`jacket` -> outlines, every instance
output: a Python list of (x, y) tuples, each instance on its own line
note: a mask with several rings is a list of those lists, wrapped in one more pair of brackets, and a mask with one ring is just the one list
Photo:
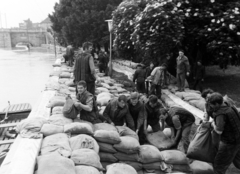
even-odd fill
[(205, 69), (203, 65), (198, 66), (200, 65), (196, 65), (195, 71), (194, 75), (197, 80), (201, 80), (204, 79), (205, 75)]
[(93, 58), (90, 53), (84, 53), (86, 52), (78, 54), (78, 55), (75, 61), (74, 72), (75, 82), (79, 82), (79, 81), (83, 80), (87, 82), (94, 82), (96, 80), (95, 75), (95, 70), (94, 65)]
[(133, 81), (134, 83), (137, 79), (138, 84), (139, 83), (145, 82), (146, 74), (146, 70), (141, 68), (142, 69), (137, 69), (134, 74)]
[(152, 79), (153, 77), (152, 83), (156, 85), (162, 85), (164, 81), (164, 69), (161, 67), (158, 67), (154, 68), (154, 69), (151, 73)]
[(183, 58), (177, 57), (177, 74), (185, 73), (186, 75), (186, 72), (190, 72), (190, 65), (187, 57), (185, 56), (181, 57)]
[(148, 101), (145, 105), (145, 118), (146, 118), (148, 123), (155, 124), (157, 124), (159, 121), (159, 116), (161, 115), (160, 110), (162, 108), (163, 108), (162, 104), (158, 102), (156, 106), (153, 109), (149, 104), (149, 103)]
[(128, 107), (126, 104), (124, 108), (120, 108), (118, 105), (118, 99), (114, 99), (110, 101), (106, 107), (103, 113), (103, 117), (107, 120), (108, 123), (112, 123), (112, 122), (117, 126), (122, 126), (124, 123), (125, 121), (127, 124), (127, 126), (133, 130), (135, 129), (135, 127), (133, 119), (129, 112)]

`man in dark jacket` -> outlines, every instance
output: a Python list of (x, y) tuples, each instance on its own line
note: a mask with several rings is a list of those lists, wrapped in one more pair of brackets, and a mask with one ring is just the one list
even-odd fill
[(143, 124), (145, 119), (144, 116), (144, 105), (143, 103), (139, 101), (139, 94), (136, 92), (132, 92), (130, 96), (130, 100), (128, 100), (128, 105), (129, 111), (133, 119), (136, 131), (137, 135), (138, 133), (140, 143), (142, 144), (144, 143), (143, 140), (144, 137), (142, 136), (143, 134)]
[(95, 93), (95, 81), (97, 78), (95, 71), (94, 61), (92, 55), (91, 56), (91, 51), (93, 46), (92, 43), (88, 42), (84, 42), (86, 43), (83, 43), (83, 48), (84, 52), (77, 55), (74, 68), (74, 73), (75, 83), (77, 83), (81, 80), (82, 80), (86, 81), (87, 85), (87, 89), (90, 93), (94, 95)]
[(100, 123), (101, 122), (98, 117), (98, 110), (96, 102), (94, 96), (86, 90), (87, 85), (85, 81), (79, 81), (77, 85), (77, 99), (78, 101), (73, 104), (77, 107), (76, 108), (80, 111), (80, 118), (83, 120), (88, 121), (94, 124), (96, 123)]
[(185, 87), (186, 74), (188, 76), (189, 76), (190, 70), (190, 65), (188, 59), (184, 54), (182, 50), (179, 51), (179, 56), (177, 58), (177, 76), (178, 90), (180, 91), (184, 91)]
[(145, 68), (144, 70), (141, 64), (139, 64), (138, 66), (137, 64), (137, 69), (134, 74), (133, 79), (134, 84), (136, 80), (137, 82), (137, 91), (140, 93), (145, 93), (145, 83), (146, 73)]
[(198, 60), (197, 65), (195, 69), (194, 78), (195, 80), (193, 88), (195, 91), (198, 86), (199, 88), (202, 93), (202, 82), (204, 81), (205, 73), (205, 69), (203, 65), (202, 65), (200, 61), (199, 62)]
[(104, 52), (104, 47), (101, 47), (101, 49), (98, 56), (99, 64), (99, 69), (100, 73), (105, 73), (107, 76), (106, 72), (108, 61), (108, 57), (105, 51)]
[(161, 114), (160, 119), (165, 121), (167, 125), (171, 128), (171, 132), (172, 144), (169, 145), (166, 149), (178, 147), (178, 149), (185, 153), (186, 153), (190, 142), (189, 137), (191, 130), (192, 125), (195, 121), (195, 118), (192, 113), (191, 113), (185, 109), (180, 107), (174, 107), (176, 106), (169, 108), (169, 110), (165, 109), (161, 109)]
[[(154, 63), (152, 62), (150, 62), (150, 66), (146, 68), (146, 74), (145, 79), (146, 79), (150, 76), (152, 71), (153, 71), (154, 67)], [(148, 95), (149, 93), (149, 89), (150, 83), (147, 79), (146, 82), (146, 91)]]
[(69, 66), (73, 67), (71, 66), (73, 66), (73, 62), (74, 52), (72, 45), (68, 45), (66, 49), (66, 55), (68, 62)]
[(133, 130), (135, 130), (135, 127), (133, 119), (129, 111), (127, 104), (127, 99), (125, 95), (121, 95), (117, 98), (119, 99), (114, 99), (109, 102), (104, 111), (103, 114), (104, 119), (109, 123), (116, 126), (127, 126)]
[(214, 130), (215, 133), (219, 135), (220, 139), (220, 142), (218, 147), (218, 151), (214, 160), (213, 166), (214, 170), (214, 174), (225, 174), (228, 168), (231, 165), (232, 161), (236, 168), (240, 169), (240, 116), (238, 112), (235, 107), (231, 107), (224, 104), (222, 95), (218, 93), (212, 93), (208, 100), (212, 109), (214, 110), (213, 115), (214, 121), (212, 122), (212, 126)]

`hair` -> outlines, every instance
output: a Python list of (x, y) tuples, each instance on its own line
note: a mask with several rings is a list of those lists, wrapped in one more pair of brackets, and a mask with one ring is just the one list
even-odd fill
[(220, 93), (214, 92), (216, 93), (212, 93), (208, 100), (208, 102), (214, 105), (219, 104), (221, 105), (223, 102), (223, 97)]
[(168, 114), (168, 109), (164, 108), (161, 108), (160, 110), (160, 114), (165, 115), (167, 112)]
[(126, 104), (127, 100), (127, 97), (124, 95), (120, 95), (118, 98), (119, 103), (120, 101), (124, 101)]
[(85, 50), (89, 48), (90, 46), (94, 46), (93, 45), (91, 42), (84, 42), (82, 46), (83, 48), (83, 50)]
[(182, 49), (179, 49), (179, 52), (185, 53), (184, 52)]
[(215, 92), (211, 89), (210, 88), (203, 90), (203, 91), (201, 95), (205, 100), (207, 96), (209, 94), (211, 94)]
[(87, 85), (85, 81), (82, 80), (78, 82), (77, 85), (78, 86), (83, 86), (85, 89), (87, 86)]
[(157, 96), (153, 95), (152, 95), (150, 96), (149, 97), (149, 102), (153, 104), (157, 103), (158, 101), (158, 100)]

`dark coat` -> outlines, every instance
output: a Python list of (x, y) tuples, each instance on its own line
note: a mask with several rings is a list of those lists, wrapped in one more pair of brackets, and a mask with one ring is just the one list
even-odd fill
[(205, 67), (202, 65), (196, 65), (195, 69), (194, 76), (197, 80), (201, 80), (204, 79), (205, 75)]
[(141, 68), (139, 69), (137, 69), (134, 74), (133, 81), (134, 83), (137, 79), (138, 84), (139, 83), (145, 82), (146, 74), (146, 70)]
[(183, 56), (180, 60), (180, 57), (177, 58), (177, 74), (185, 73), (190, 72), (190, 66), (188, 58), (185, 56)]

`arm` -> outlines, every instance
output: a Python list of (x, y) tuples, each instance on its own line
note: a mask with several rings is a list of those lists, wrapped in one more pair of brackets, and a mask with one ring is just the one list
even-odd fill
[(139, 130), (142, 125), (144, 124), (145, 116), (145, 109), (144, 104), (141, 108), (141, 109), (138, 115), (137, 125), (135, 125), (137, 130)]
[(191, 73), (190, 72), (190, 66), (188, 58), (186, 57), (185, 65), (187, 70), (187, 72)]
[(111, 119), (110, 118), (110, 114), (109, 116), (111, 109), (111, 105), (109, 102), (105, 109), (103, 113), (103, 117), (107, 120), (107, 122), (111, 124), (112, 123), (113, 123)]
[(138, 74), (138, 70), (136, 70), (133, 77), (133, 82), (135, 82), (137, 78)]
[(93, 97), (89, 97), (86, 102), (86, 105), (85, 105), (80, 102), (75, 102), (74, 106), (75, 105), (80, 111), (82, 109), (86, 111), (91, 112), (93, 108)]
[(221, 135), (224, 130), (225, 122), (224, 115), (218, 115), (216, 118), (216, 122), (213, 121), (212, 124), (212, 126), (215, 132), (219, 135)]
[(174, 115), (172, 118), (173, 123), (174, 125), (174, 129), (178, 130), (177, 131), (176, 136), (174, 138), (172, 146), (178, 145), (177, 144), (177, 143), (181, 135), (182, 131), (182, 127), (181, 123), (179, 119), (179, 116), (178, 115)]
[(96, 76), (94, 62), (92, 55), (89, 59), (89, 65), (91, 73), (92, 74), (97, 78)]
[(126, 121), (127, 123), (129, 128), (133, 130), (135, 130), (135, 128), (134, 121), (131, 115), (128, 110), (127, 108)]

